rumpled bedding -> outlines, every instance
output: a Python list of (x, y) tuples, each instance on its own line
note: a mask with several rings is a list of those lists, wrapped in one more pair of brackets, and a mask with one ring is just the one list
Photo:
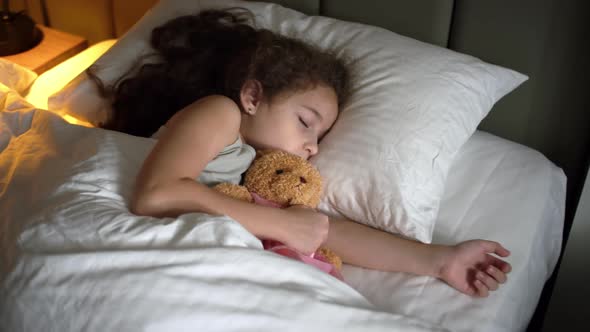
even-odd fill
[(230, 217), (193, 213), (174, 218), (137, 217), (128, 211), (127, 204), (136, 174), (155, 141), (100, 129), (72, 125), (48, 111), (33, 108), (15, 92), (0, 85), (0, 278), (0, 331), (12, 331), (327, 331), (437, 331), (441, 329), (415, 318), (379, 310), (347, 284), (311, 266), (262, 250), (261, 242)]

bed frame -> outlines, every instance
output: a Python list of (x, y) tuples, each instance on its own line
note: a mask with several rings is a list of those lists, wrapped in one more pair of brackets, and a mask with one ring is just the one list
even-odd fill
[[(586, 91), (590, 52), (584, 28), (586, 13), (590, 12), (590, 2), (583, 0), (572, 0), (565, 2), (554, 0), (365, 0), (278, 0), (272, 1), (312, 15), (321, 15), (379, 26), (424, 41), (476, 56), (488, 62), (508, 67), (527, 74), (530, 79), (498, 103), (480, 125), (480, 129), (536, 149), (564, 170), (568, 178), (564, 241), (565, 246), (590, 162), (590, 103)], [(21, 0), (26, 2), (29, 12), (38, 22), (87, 37), (91, 43), (122, 35), (156, 0), (127, 1), (109, 0)], [(540, 330), (555, 279), (556, 271), (547, 284), (528, 330)]]

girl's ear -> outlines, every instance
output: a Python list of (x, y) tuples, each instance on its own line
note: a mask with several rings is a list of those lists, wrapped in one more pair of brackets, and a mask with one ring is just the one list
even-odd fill
[(262, 86), (260, 82), (256, 80), (247, 80), (243, 85), (240, 92), (240, 100), (242, 104), (243, 110), (247, 113), (251, 115), (255, 114), (257, 109), (261, 102), (263, 95), (263, 91)]

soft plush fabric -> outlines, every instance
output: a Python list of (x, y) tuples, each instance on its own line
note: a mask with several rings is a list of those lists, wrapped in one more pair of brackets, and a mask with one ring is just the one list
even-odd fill
[[(430, 243), (447, 172), (453, 157), (497, 101), (526, 80), (526, 76), (505, 68), (486, 63), (476, 58), (405, 37), (383, 29), (324, 17), (312, 17), (272, 4), (238, 1), (201, 1), (163, 0), (149, 12), (98, 61), (98, 76), (108, 83), (113, 82), (132, 65), (139, 55), (149, 51), (149, 36), (152, 29), (174, 17), (196, 12), (202, 8), (240, 6), (252, 10), (256, 15), (258, 26), (304, 39), (347, 56), (354, 74), (353, 95), (349, 103), (343, 108), (339, 119), (331, 131), (320, 144), (320, 153), (313, 160), (325, 180), (325, 190), (320, 209), (330, 215), (340, 215), (378, 228)], [(49, 107), (57, 112), (68, 113), (97, 124), (107, 118), (111, 108), (99, 96), (92, 82), (83, 74), (50, 99)]]
[(10, 89), (14, 90), (21, 94), (23, 94), (36, 79), (38, 75), (30, 69), (24, 67), (5, 59), (0, 58), (0, 83), (4, 85)]

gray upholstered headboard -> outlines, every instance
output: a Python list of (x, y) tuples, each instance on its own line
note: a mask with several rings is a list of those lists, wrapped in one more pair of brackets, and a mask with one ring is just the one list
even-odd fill
[(321, 15), (378, 26), (427, 42), (441, 46), (446, 47), (448, 43), (454, 4), (454, 0), (415, 0), (411, 1), (403, 0), (394, 0), (384, 1), (376, 0), (354, 1), (328, 0), (279, 0), (274, 2), (304, 12), (310, 15)]

